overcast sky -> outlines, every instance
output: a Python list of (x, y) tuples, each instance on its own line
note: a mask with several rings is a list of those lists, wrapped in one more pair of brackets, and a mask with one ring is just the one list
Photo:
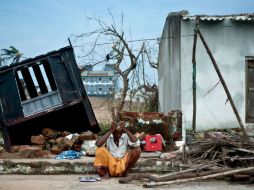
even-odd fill
[(191, 15), (202, 14), (226, 14), (249, 13), (254, 12), (254, 0), (0, 0), (0, 16), (1, 20), (0, 31), (0, 48), (8, 48), (11, 44), (21, 51), (25, 57), (32, 57), (52, 51), (68, 45), (68, 38), (73, 34), (77, 34), (89, 32), (92, 28), (88, 24), (87, 17), (99, 17), (109, 22), (108, 8), (117, 19), (123, 12), (124, 18), (124, 25), (126, 30), (131, 33), (131, 39), (154, 38), (160, 37), (168, 13), (183, 10), (188, 10)]

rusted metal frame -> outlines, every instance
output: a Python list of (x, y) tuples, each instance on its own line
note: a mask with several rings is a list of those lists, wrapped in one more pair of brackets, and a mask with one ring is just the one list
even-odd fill
[(196, 21), (194, 32), (194, 38), (193, 47), (192, 56), (193, 72), (192, 77), (193, 83), (192, 88), (193, 86), (193, 115), (192, 124), (192, 128), (194, 135), (196, 132), (196, 106), (197, 108), (196, 101), (196, 51), (197, 37), (197, 33), (199, 25), (199, 19), (197, 16)]
[(202, 42), (206, 49), (209, 56), (216, 71), (223, 86), (229, 101), (235, 114), (238, 121), (240, 127), (243, 133), (245, 139), (249, 139), (248, 135), (245, 129), (239, 114), (237, 110), (233, 100), (227, 86), (221, 73), (213, 55), (210, 50), (200, 30), (197, 31), (197, 32)]

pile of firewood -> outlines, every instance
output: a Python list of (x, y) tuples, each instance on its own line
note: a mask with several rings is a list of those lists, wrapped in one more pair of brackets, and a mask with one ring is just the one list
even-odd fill
[[(221, 133), (211, 132), (207, 134), (205, 134), (205, 139), (197, 140), (188, 144), (187, 143), (188, 150), (184, 151), (186, 152), (185, 158), (182, 157), (181, 159), (186, 159), (185, 162), (190, 164), (209, 163), (217, 163), (225, 166), (226, 167), (232, 167), (230, 168), (239, 167), (254, 166), (254, 140), (244, 140), (227, 135), (227, 137)], [(222, 134), (219, 139), (215, 134)]]
[(73, 150), (80, 151), (84, 140), (96, 140), (97, 136), (91, 132), (90, 131), (79, 133), (81, 134), (71, 134), (70, 132), (66, 131), (56, 131), (48, 128), (44, 128), (41, 134), (36, 136), (31, 136), (31, 144), (38, 147), (43, 148), (41, 149), (49, 151), (53, 154), (58, 154), (62, 152), (63, 151), (69, 150)]

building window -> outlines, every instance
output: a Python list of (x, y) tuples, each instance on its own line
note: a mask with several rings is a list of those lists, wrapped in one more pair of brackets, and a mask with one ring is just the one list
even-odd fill
[(249, 123), (254, 123), (254, 56), (250, 56), (252, 57), (246, 57), (246, 122)]
[(100, 77), (98, 79), (100, 83), (102, 80), (102, 78)]
[(112, 77), (109, 77), (109, 81), (112, 81)]
[(97, 89), (99, 90), (100, 93), (102, 90), (102, 88)]
[(113, 94), (114, 90), (114, 88), (113, 87), (109, 87), (109, 93), (112, 94)]

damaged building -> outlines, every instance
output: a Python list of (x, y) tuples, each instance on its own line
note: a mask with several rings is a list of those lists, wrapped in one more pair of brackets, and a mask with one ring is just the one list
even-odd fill
[[(193, 104), (193, 84), (196, 88), (197, 98), (197, 129), (219, 128), (230, 127), (238, 127), (238, 123), (219, 78), (215, 70), (204, 46), (198, 36), (196, 51), (196, 85), (192, 82), (193, 74), (192, 53), (194, 38), (194, 32), (197, 16), (191, 16), (185, 11), (169, 13), (166, 20), (161, 38), (159, 50), (159, 111), (166, 113), (171, 110), (182, 110), (184, 115), (184, 123), (187, 128), (191, 128), (192, 124)], [(245, 126), (253, 126), (254, 118), (254, 53), (254, 40), (253, 36), (254, 32), (254, 14), (239, 14), (237, 15), (225, 15), (219, 16), (203, 15), (199, 15), (199, 24), (198, 26), (204, 37), (215, 59), (227, 85), (240, 116)]]
[(100, 130), (81, 78), (80, 72), (76, 63), (73, 48), (69, 46), (56, 51), (53, 51), (46, 54), (38, 56), (32, 59), (28, 59), (16, 64), (0, 68), (0, 116), (1, 126), (6, 148), (10, 149), (11, 145), (29, 144), (31, 136), (40, 134), (43, 128), (50, 128), (59, 131), (68, 131), (72, 133), (78, 133), (89, 130), (96, 133)]

